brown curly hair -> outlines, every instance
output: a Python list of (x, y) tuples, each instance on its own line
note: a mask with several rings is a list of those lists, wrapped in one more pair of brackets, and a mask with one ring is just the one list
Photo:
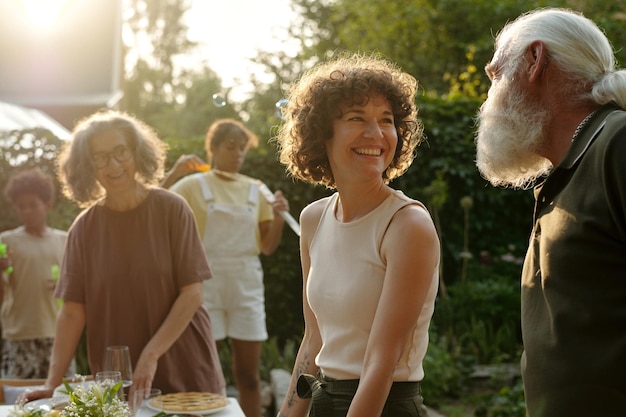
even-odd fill
[(5, 187), (4, 192), (7, 199), (11, 204), (15, 205), (20, 196), (26, 194), (35, 194), (40, 200), (46, 204), (52, 204), (54, 200), (54, 193), (55, 189), (52, 177), (36, 168), (21, 171), (11, 177)]
[(167, 145), (159, 139), (155, 131), (146, 124), (133, 116), (123, 112), (112, 110), (102, 110), (83, 119), (76, 125), (72, 133), (72, 138), (64, 147), (58, 158), (58, 176), (63, 188), (63, 193), (81, 207), (86, 207), (105, 196), (105, 191), (96, 180), (96, 169), (93, 163), (90, 148), (90, 142), (93, 137), (108, 131), (118, 131), (123, 135), (133, 155), (137, 171), (137, 181), (147, 185), (156, 185), (163, 176)]
[(335, 181), (326, 152), (325, 144), (333, 135), (333, 120), (341, 117), (341, 106), (364, 105), (373, 94), (380, 94), (388, 100), (394, 116), (394, 122), (398, 135), (398, 142), (393, 159), (383, 174), (383, 181), (387, 183), (405, 172), (413, 161), (415, 147), (424, 139), (422, 123), (417, 119), (417, 111), (414, 100), (418, 84), (414, 77), (402, 71), (396, 64), (377, 55), (354, 54), (342, 53), (337, 58), (317, 65), (307, 72), (289, 89), (287, 97), (288, 103), (283, 110), (284, 123), (279, 129), (275, 139), (279, 148), (279, 158), (291, 175), (306, 182), (324, 185), (328, 188), (335, 188)]

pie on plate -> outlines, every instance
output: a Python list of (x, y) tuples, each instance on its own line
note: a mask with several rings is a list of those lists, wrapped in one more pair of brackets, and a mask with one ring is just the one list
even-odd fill
[(168, 413), (185, 414), (197, 414), (195, 415), (209, 414), (227, 406), (228, 402), (226, 397), (217, 393), (199, 392), (180, 392), (161, 395), (150, 399), (148, 405), (150, 408)]

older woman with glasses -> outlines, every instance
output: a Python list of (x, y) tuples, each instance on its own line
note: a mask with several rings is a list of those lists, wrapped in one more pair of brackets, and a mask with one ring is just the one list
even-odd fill
[(159, 387), (163, 393), (193, 391), (224, 393), (225, 385), (207, 311), (202, 305), (202, 282), (211, 276), (191, 210), (180, 196), (154, 186), (162, 176), (166, 147), (149, 127), (132, 116), (114, 111), (105, 111), (90, 116), (75, 127), (72, 138), (59, 157), (59, 176), (67, 196), (86, 208), (76, 219), (71, 227), (56, 294), (64, 303), (57, 320), (56, 335), (48, 378), (44, 389), (26, 394), (26, 400), (50, 396), (54, 388), (59, 385), (76, 349), (83, 329), (87, 328), (87, 345), (90, 371), (94, 374), (103, 369), (106, 347), (112, 345), (129, 345), (134, 372), (131, 391), (141, 388)]

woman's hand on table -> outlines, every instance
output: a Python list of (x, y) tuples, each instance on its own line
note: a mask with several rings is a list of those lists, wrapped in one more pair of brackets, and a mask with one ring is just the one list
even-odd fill
[(51, 388), (44, 386), (44, 388), (28, 390), (24, 392), (17, 397), (16, 404), (24, 404), (28, 402), (43, 398), (51, 398), (56, 387)]
[(151, 359), (142, 353), (133, 372), (133, 383), (130, 388), (129, 394), (129, 398), (131, 398), (135, 390), (140, 389), (148, 389), (152, 388), (152, 384), (158, 365), (157, 359)]

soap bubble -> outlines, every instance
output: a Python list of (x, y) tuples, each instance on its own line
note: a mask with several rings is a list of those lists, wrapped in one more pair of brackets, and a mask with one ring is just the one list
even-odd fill
[(227, 102), (225, 97), (224, 95), (219, 93), (216, 93), (212, 95), (213, 103), (215, 106), (220, 108), (225, 106)]
[(284, 118), (283, 111), (289, 103), (288, 99), (285, 98), (281, 98), (283, 99), (278, 100), (275, 105), (276, 109), (276, 113), (278, 117), (282, 119)]

